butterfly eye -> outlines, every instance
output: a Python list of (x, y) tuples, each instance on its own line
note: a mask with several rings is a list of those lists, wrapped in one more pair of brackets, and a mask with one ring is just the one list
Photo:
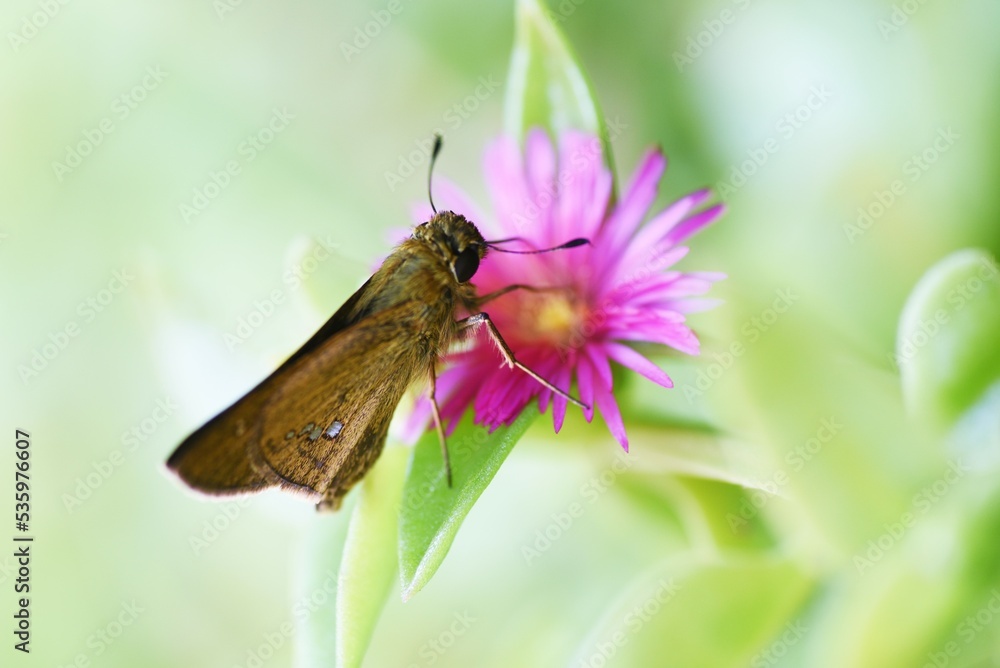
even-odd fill
[(456, 259), (452, 267), (455, 276), (459, 283), (464, 283), (470, 280), (474, 275), (478, 268), (480, 259), (478, 251), (475, 246), (470, 246), (461, 252)]

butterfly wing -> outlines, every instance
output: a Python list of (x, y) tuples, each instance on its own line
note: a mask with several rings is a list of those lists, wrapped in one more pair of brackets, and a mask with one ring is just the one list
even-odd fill
[(278, 485), (305, 493), (320, 502), (320, 506), (336, 508), (345, 494), (370, 468), (381, 452), (391, 418), (400, 399), (417, 374), (426, 371), (433, 355), (432, 347), (425, 343), (419, 320), (423, 307), (419, 302), (409, 301), (371, 315), (329, 338), (309, 354), (294, 363), (263, 407), (257, 435), (247, 450), (255, 469), (271, 473)]
[[(220, 495), (247, 493), (280, 484), (280, 478), (267, 468), (255, 467), (248, 453), (256, 449), (262, 428), (260, 418), (268, 401), (283, 385), (308, 354), (324, 346), (338, 347), (334, 340), (339, 334), (368, 319), (372, 311), (373, 277), (354, 293), (342, 306), (305, 344), (274, 372), (245, 395), (185, 439), (173, 453), (167, 463), (188, 485), (205, 493)], [(369, 331), (368, 326), (354, 336), (360, 336), (362, 331)]]

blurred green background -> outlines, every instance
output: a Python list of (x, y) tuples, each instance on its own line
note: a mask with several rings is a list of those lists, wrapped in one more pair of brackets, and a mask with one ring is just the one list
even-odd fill
[[(660, 143), (671, 160), (661, 202), (709, 184), (731, 205), (724, 220), (697, 238), (682, 268), (726, 271), (720, 309), (691, 317), (704, 342), (701, 359), (661, 358), (678, 383), (670, 392), (632, 378), (622, 390), (634, 416), (627, 472), (614, 472), (620, 449), (602, 427), (573, 420), (557, 438), (544, 417), (521, 442), (473, 511), (435, 581), (405, 605), (392, 593), (366, 660), (368, 666), (974, 666), (1000, 659), (1000, 584), (996, 401), (979, 408), (988, 430), (963, 441), (940, 422), (906, 410), (894, 353), (903, 303), (927, 269), (955, 250), (975, 246), (1000, 255), (997, 112), (1000, 8), (996, 2), (612, 2), (562, 0), (549, 6), (584, 65), (608, 121), (621, 127), (612, 148), (623, 184), (645, 148)], [(16, 2), (2, 8), (0, 260), (6, 469), (12, 469), (15, 428), (32, 433), (33, 635), (30, 656), (2, 647), (4, 666), (286, 666), (305, 659), (297, 630), (326, 595), (322, 561), (334, 572), (340, 555), (323, 547), (348, 516), (318, 517), (309, 505), (276, 493), (233, 503), (205, 502), (187, 493), (162, 464), (183, 437), (246, 390), (306, 339), (366, 277), (425, 190), (427, 138), (438, 129), (447, 139), (439, 168), (488, 206), (480, 173), (483, 146), (501, 130), (504, 86), (513, 34), (513, 3), (402, 2)], [(10, 625), (14, 561), (0, 556), (0, 609)], [(11, 473), (3, 473), (0, 500), (13, 511)], [(566, 528), (564, 515), (575, 502), (584, 509)]]

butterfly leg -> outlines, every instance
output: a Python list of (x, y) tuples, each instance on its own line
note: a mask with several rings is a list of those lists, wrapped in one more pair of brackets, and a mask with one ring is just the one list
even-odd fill
[(446, 440), (436, 396), (436, 372), (433, 362), (429, 368), (430, 384), (429, 398), (430, 398), (433, 419), (440, 442), (441, 446), (448, 487), (452, 488), (452, 474)]
[(485, 325), (491, 338), (498, 348), (508, 367), (517, 368), (527, 374), (543, 386), (581, 408), (590, 409), (587, 405), (558, 388), (525, 365), (516, 359), (512, 351), (504, 340), (487, 313), (481, 312), (458, 321), (459, 331), (477, 327)]

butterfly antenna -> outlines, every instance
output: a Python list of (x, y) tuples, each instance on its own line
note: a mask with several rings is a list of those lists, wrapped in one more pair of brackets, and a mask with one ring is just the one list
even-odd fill
[(442, 147), (442, 136), (436, 132), (428, 171), (428, 196), (431, 208), (434, 214), (437, 215), (437, 210), (433, 200), (432, 191), (432, 177), (435, 164), (438, 156)]
[(589, 240), (585, 238), (577, 238), (560, 245), (545, 249), (525, 251), (520, 251), (503, 249), (495, 246), (495, 244), (507, 242), (515, 240), (524, 240), (519, 237), (513, 238), (487, 242), (487, 246), (493, 250), (499, 252), (518, 254), (536, 254), (572, 248), (584, 245), (590, 244)]

